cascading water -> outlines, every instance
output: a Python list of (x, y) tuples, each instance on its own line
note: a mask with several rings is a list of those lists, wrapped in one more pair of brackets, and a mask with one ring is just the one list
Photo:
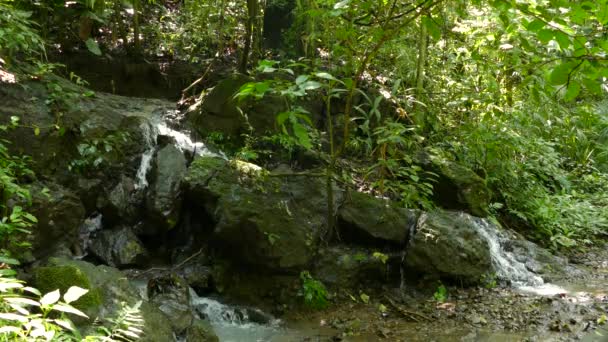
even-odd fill
[(147, 174), (151, 167), (151, 162), (155, 151), (156, 143), (158, 132), (155, 128), (155, 125), (151, 125), (150, 123), (144, 123), (140, 125), (144, 139), (146, 147), (145, 151), (142, 155), (140, 165), (136, 174), (136, 189), (145, 189), (148, 185)]
[(509, 282), (516, 287), (523, 286), (538, 286), (544, 283), (543, 279), (530, 271), (527, 268), (522, 262), (518, 261), (513, 253), (506, 251), (502, 248), (501, 244), (508, 240), (496, 225), (485, 219), (475, 219), (479, 234), (487, 241), (490, 251), (493, 266), (498, 278)]
[[(241, 342), (246, 341), (251, 342), (274, 341), (280, 336), (284, 337), (287, 332), (280, 325), (280, 321), (269, 316), (256, 309), (237, 307), (224, 304), (216, 300), (205, 297), (199, 297), (194, 290), (190, 289), (191, 304), (196, 310), (202, 318), (207, 319), (213, 327), (216, 334), (222, 342)], [(268, 323), (262, 324), (257, 322), (253, 315), (267, 319)]]
[(542, 278), (529, 270), (526, 265), (517, 259), (514, 253), (505, 250), (502, 246), (510, 240), (501, 229), (495, 224), (488, 220), (479, 218), (474, 218), (478, 233), (487, 241), (489, 248), (493, 267), (498, 279), (508, 282), (517, 289), (527, 292), (548, 296), (560, 293), (567, 293), (568, 291), (556, 285), (544, 282)]
[[(147, 175), (152, 166), (152, 161), (157, 145), (158, 136), (163, 136), (170, 137), (173, 141), (176, 147), (183, 152), (187, 152), (199, 156), (212, 156), (226, 159), (226, 156), (221, 152), (217, 153), (210, 151), (208, 147), (203, 143), (194, 141), (190, 138), (188, 133), (179, 131), (172, 128), (166, 123), (162, 117), (152, 117), (150, 123), (145, 123), (140, 126), (145, 141), (146, 149), (142, 155), (140, 165), (136, 174), (136, 189), (144, 189), (148, 186)], [(174, 115), (174, 112), (170, 112), (163, 115), (168, 117)]]

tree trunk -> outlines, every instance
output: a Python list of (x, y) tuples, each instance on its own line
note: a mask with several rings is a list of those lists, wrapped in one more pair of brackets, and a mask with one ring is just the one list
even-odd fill
[[(426, 26), (421, 17), (420, 24), (420, 32), (418, 44), (418, 58), (417, 62), (416, 83), (416, 100), (420, 101), (424, 93), (424, 88), (425, 68), (427, 56), (427, 51), (428, 35)], [(423, 109), (415, 105), (418, 109), (415, 114), (416, 122), (423, 130), (426, 125), (426, 120)]]
[(246, 29), (243, 50), (240, 61), (238, 71), (244, 74), (247, 73), (247, 69), (252, 42), (253, 28), (255, 18), (255, 14), (256, 4), (257, 0), (247, 0), (247, 9), (248, 17), (246, 21)]

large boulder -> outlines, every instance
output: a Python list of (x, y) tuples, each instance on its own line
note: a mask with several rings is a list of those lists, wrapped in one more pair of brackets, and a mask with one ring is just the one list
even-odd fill
[[(242, 142), (242, 134), (264, 135), (269, 132), (275, 132), (278, 128), (276, 122), (277, 115), (288, 110), (287, 103), (291, 101), (284, 96), (269, 92), (260, 99), (252, 96), (245, 98), (234, 98), (240, 88), (248, 82), (262, 81), (272, 77), (286, 78), (286, 75), (270, 74), (263, 74), (256, 78), (238, 74), (234, 74), (221, 81), (198, 102), (189, 109), (186, 114), (187, 122), (192, 128), (202, 136), (207, 136), (211, 133), (219, 133), (223, 136), (225, 144)], [(299, 98), (293, 106), (302, 107), (310, 113), (313, 125), (318, 126), (324, 122), (323, 113), (324, 107), (321, 94), (317, 94)]]
[(368, 194), (357, 192), (349, 192), (338, 213), (338, 218), (340, 233), (343, 240), (365, 245), (387, 245), (396, 247), (400, 247), (404, 246), (408, 237), (415, 227), (420, 211), (401, 208), (394, 202), (374, 197)]
[[(268, 270), (279, 271), (298, 271), (310, 264), (316, 252), (316, 246), (321, 236), (327, 229), (327, 200), (326, 185), (323, 179), (299, 175), (274, 177), (256, 165), (238, 161), (230, 162), (217, 158), (202, 157), (195, 160), (186, 179), (191, 204), (195, 204), (208, 213), (216, 223), (211, 246), (218, 252), (242, 266), (258, 266)], [(334, 198), (338, 201), (341, 197), (341, 193), (334, 189)]]
[[(33, 166), (38, 174), (60, 176), (67, 184), (71, 184), (76, 175), (87, 172), (107, 174), (127, 170), (134, 173), (139, 156), (146, 145), (140, 125), (150, 122), (152, 118), (171, 109), (174, 105), (168, 102), (157, 100), (124, 97), (98, 93), (91, 97), (81, 96), (87, 90), (59, 77), (48, 80), (54, 87), (47, 87), (43, 82), (27, 82), (23, 84), (10, 84), (0, 83), (0, 122), (9, 123), (11, 115), (20, 117), (21, 127), (2, 134), (11, 141), (12, 152), (31, 156), (36, 162)], [(62, 100), (51, 101), (57, 97), (62, 95)], [(37, 131), (29, 127), (41, 127)]]
[(99, 318), (102, 323), (109, 323), (108, 319), (116, 318), (126, 306), (136, 308), (136, 312), (143, 320), (143, 335), (138, 341), (160, 342), (173, 341), (173, 333), (170, 319), (157, 308), (146, 301), (142, 301), (137, 291), (122, 272), (114, 268), (106, 266), (96, 266), (87, 262), (60, 258), (51, 258), (47, 266), (34, 269), (34, 284), (44, 293), (59, 289), (63, 294), (71, 286), (78, 286), (91, 291), (73, 304), (78, 308), (82, 310), (92, 319), (88, 322), (82, 324), (86, 327), (93, 323), (94, 319)]
[(388, 256), (385, 254), (358, 247), (338, 246), (333, 246), (320, 250), (314, 270), (314, 274), (315, 278), (330, 286), (341, 289), (348, 288), (354, 289), (363, 285), (380, 284), (386, 281), (387, 275), (387, 260)]
[(92, 254), (107, 264), (116, 267), (122, 267), (145, 264), (148, 254), (141, 242), (133, 232), (127, 227), (123, 226), (112, 230), (104, 230), (98, 233), (91, 243), (89, 249)]
[(84, 220), (85, 210), (77, 195), (66, 188), (54, 183), (44, 183), (38, 182), (30, 186), (29, 190), (32, 195), (32, 204), (28, 211), (36, 217), (38, 221), (31, 229), (32, 250), (36, 257), (43, 257), (51, 254), (60, 247), (72, 248), (78, 244), (79, 232), (80, 226)]
[(477, 283), (483, 275), (491, 273), (493, 269), (489, 243), (485, 235), (480, 231), (484, 225), (482, 219), (471, 216), (465, 213), (440, 210), (422, 214), (418, 221), (416, 234), (408, 246), (406, 262), (408, 267), (422, 273), (448, 278), (461, 280), (466, 283)]
[(426, 171), (436, 174), (438, 178), (433, 188), (433, 200), (445, 209), (454, 210), (462, 210), (479, 217), (485, 217), (489, 214), (488, 210), (491, 199), (491, 192), (487, 186), (486, 181), (470, 169), (457, 163), (437, 155), (424, 153), (418, 156), (418, 160), (422, 165)]
[[(170, 229), (174, 227), (178, 221), (181, 205), (181, 200), (180, 193), (182, 181), (187, 172), (187, 162), (185, 156), (178, 148), (171, 144), (168, 144), (157, 152), (154, 161), (154, 165), (151, 172), (151, 185), (147, 199), (147, 206), (150, 218), (152, 219), (155, 226), (161, 229)], [(145, 233), (154, 233), (154, 231), (148, 231)]]

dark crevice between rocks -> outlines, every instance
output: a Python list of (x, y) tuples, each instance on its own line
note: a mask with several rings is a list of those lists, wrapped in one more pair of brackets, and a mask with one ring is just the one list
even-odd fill
[(400, 284), (401, 293), (404, 293), (405, 287), (406, 286), (407, 270), (406, 271), (407, 266), (406, 264), (408, 251), (409, 247), (413, 245), (415, 235), (417, 232), (418, 218), (414, 219), (411, 217), (406, 228), (407, 233), (406, 238), (403, 245), (401, 255), (401, 259), (399, 264)]

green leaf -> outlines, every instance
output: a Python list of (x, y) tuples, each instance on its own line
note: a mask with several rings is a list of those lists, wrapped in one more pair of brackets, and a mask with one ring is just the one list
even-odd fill
[(85, 44), (88, 50), (92, 53), (98, 56), (101, 56), (102, 54), (102, 53), (96, 41), (91, 38), (90, 38), (86, 40)]
[(34, 130), (34, 132), (35, 136), (39, 136), (40, 134), (40, 129), (39, 127), (35, 127)]
[(0, 256), (0, 264), (2, 263), (10, 265), (20, 265), (20, 262), (16, 259), (4, 256)]
[(575, 99), (579, 94), (581, 89), (581, 85), (577, 82), (569, 82), (567, 90), (564, 96), (564, 100), (567, 101), (571, 101)]
[(350, 2), (350, 0), (343, 0), (338, 2), (334, 5), (334, 9), (342, 9), (347, 8)]
[(608, 4), (604, 1), (600, 1), (598, 8), (597, 17), (598, 23), (599, 21), (602, 25), (606, 25), (608, 22)]
[(543, 21), (539, 19), (535, 19), (529, 23), (527, 27), (528, 31), (535, 32), (536, 32), (545, 27), (546, 23)]
[(299, 75), (296, 79), (295, 81), (297, 85), (299, 85), (303, 83), (309, 79), (308, 75)]
[(64, 295), (63, 297), (65, 302), (68, 303), (74, 302), (84, 295), (90, 291), (88, 289), (84, 289), (76, 286), (71, 286)]
[(566, 49), (571, 45), (570, 38), (568, 35), (561, 31), (555, 31), (555, 39), (558, 43), (561, 49), (564, 50)]
[(322, 79), (331, 80), (337, 80), (334, 76), (326, 72), (319, 72), (314, 74), (316, 75), (315, 76)]
[(432, 18), (428, 16), (424, 16), (423, 18), (422, 16), (422, 22), (425, 27), (426, 27), (428, 32), (433, 39), (438, 40), (441, 38), (441, 29), (437, 24)]
[(322, 85), (321, 83), (314, 81), (307, 81), (299, 85), (301, 89), (306, 90), (304, 91), (311, 90), (312, 90), (320, 88)]
[(312, 144), (310, 138), (306, 129), (304, 126), (297, 122), (293, 122), (292, 126), (295, 137), (297, 138), (298, 144), (307, 149), (308, 149), (312, 148)]
[(545, 44), (552, 40), (554, 36), (554, 31), (549, 29), (542, 29), (537, 33), (537, 37), (541, 43)]
[(370, 299), (370, 298), (367, 294), (363, 293), (360, 294), (360, 299), (361, 299), (363, 303), (368, 304)]
[(570, 63), (563, 63), (554, 68), (550, 75), (550, 81), (552, 85), (561, 85), (567, 83), (572, 68)]
[(71, 313), (85, 318), (89, 318), (86, 314), (79, 310), (71, 306), (64, 304), (57, 304), (53, 306), (53, 310), (69, 313)]
[(57, 288), (57, 290), (50, 292), (46, 294), (40, 299), (40, 303), (43, 305), (50, 305), (54, 304), (58, 302), (60, 298), (60, 292)]

